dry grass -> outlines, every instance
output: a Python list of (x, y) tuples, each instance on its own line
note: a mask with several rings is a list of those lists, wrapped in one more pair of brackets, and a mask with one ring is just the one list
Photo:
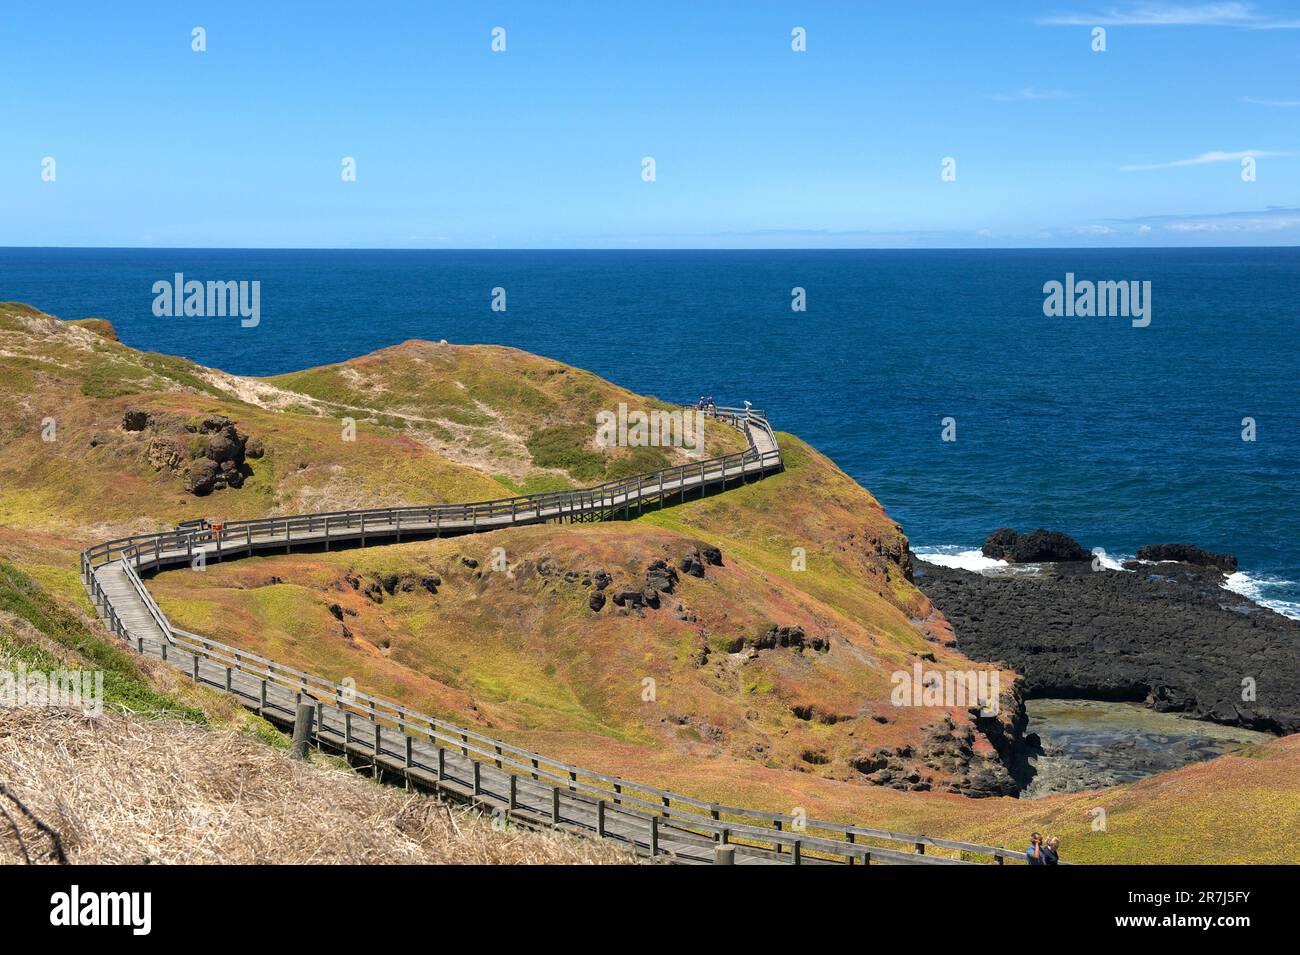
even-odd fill
[[(106, 713), (95, 719), (66, 709), (0, 709), (0, 781), (38, 817), (60, 833), (70, 862), (85, 864), (161, 863), (184, 864), (344, 863), (355, 864), (620, 864), (635, 860), (617, 847), (556, 834), (512, 829), (498, 832), (479, 814), (364, 780), (343, 769), (301, 763), (245, 734), (227, 730), (210, 731), (187, 724)], [(13, 825), (0, 816), (0, 863), (22, 860)], [(31, 823), (22, 821), (22, 837), (33, 856), (50, 845)]]

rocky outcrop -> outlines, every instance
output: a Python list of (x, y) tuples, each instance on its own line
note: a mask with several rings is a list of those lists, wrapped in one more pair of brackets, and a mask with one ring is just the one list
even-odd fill
[(918, 758), (923, 765), (944, 775), (948, 780), (935, 787), (940, 791), (951, 792), (975, 798), (1018, 795), (1019, 787), (996, 752), (981, 751), (976, 744), (976, 728), (970, 723), (957, 723), (949, 716), (939, 722), (923, 728), (925, 735), (918, 751)]
[[(690, 576), (704, 578), (706, 565), (721, 566), (722, 556), (719, 548), (701, 545), (679, 559), (676, 567), (666, 558), (656, 558), (645, 567), (642, 585), (625, 584), (609, 591), (608, 600), (623, 611), (639, 613), (648, 609), (660, 609), (663, 595), (671, 595), (677, 592), (681, 579), (678, 569)], [(596, 591), (589, 596), (588, 605), (593, 612), (600, 612), (606, 604), (606, 591), (613, 583), (613, 578), (603, 568), (578, 574), (573, 571), (573, 580), (581, 579), (583, 587), (594, 587)], [(678, 619), (694, 621), (693, 615), (687, 613), (681, 604), (676, 604)]]
[(1136, 556), (1139, 561), (1174, 561), (1199, 566), (1217, 569), (1225, 573), (1235, 573), (1238, 566), (1237, 558), (1233, 555), (1208, 552), (1192, 544), (1158, 544), (1144, 546), (1138, 549)]
[(662, 593), (673, 594), (679, 579), (677, 572), (662, 559), (657, 559), (648, 566), (645, 573), (646, 587), (650, 590)]
[(773, 624), (766, 631), (754, 636), (736, 637), (729, 646), (729, 652), (736, 653), (748, 647), (755, 651), (782, 648), (792, 648), (801, 653), (805, 648), (821, 653), (830, 652), (830, 641), (823, 637), (808, 637), (801, 626), (780, 626)]
[(1003, 527), (988, 535), (982, 547), (984, 557), (1016, 563), (1027, 563), (1073, 561), (1090, 561), (1093, 555), (1071, 537), (1061, 532), (1038, 529), (1022, 536), (1012, 528)]
[(1137, 702), (1215, 722), (1282, 734), (1300, 732), (1300, 624), (1221, 587), (1222, 572), (1185, 564), (1129, 564), (1133, 571), (1094, 571), (1087, 565), (1060, 565), (1057, 570), (1033, 577), (997, 578), (923, 563), (917, 583), (951, 622), (961, 651), (972, 660), (1004, 662), (1022, 674), (1027, 697), (1066, 697)]
[(658, 609), (660, 605), (659, 593), (651, 588), (624, 588), (615, 590), (611, 598), (614, 605), (629, 610)]
[[(211, 415), (187, 420), (171, 414), (157, 414), (139, 409), (128, 409), (123, 413), (122, 428), (123, 432), (149, 434), (144, 457), (155, 470), (171, 472), (182, 477), (186, 491), (196, 496), (203, 496), (224, 488), (240, 488), (251, 471), (246, 465), (248, 438), (240, 432), (230, 418), (220, 415)], [(262, 455), (261, 442), (256, 442), (254, 458)]]
[(150, 414), (146, 411), (135, 409), (128, 409), (123, 416), (122, 429), (131, 432), (141, 432), (148, 426), (150, 419)]
[(974, 798), (1018, 795), (1020, 787), (997, 754), (980, 745), (976, 727), (968, 723), (958, 723), (946, 715), (941, 721), (923, 728), (923, 739), (917, 746), (881, 747), (851, 759), (850, 764), (870, 783), (903, 791), (917, 792), (934, 791), (954, 793)]
[(702, 545), (680, 559), (678, 566), (682, 572), (698, 578), (704, 578), (706, 565), (722, 566), (722, 555), (719, 548), (707, 545)]
[(349, 573), (344, 576), (344, 582), (354, 590), (360, 593), (373, 603), (382, 604), (386, 595), (391, 597), (401, 593), (411, 593), (421, 589), (431, 595), (436, 595), (442, 583), (442, 578), (435, 574), (397, 573), (371, 573), (363, 577)]

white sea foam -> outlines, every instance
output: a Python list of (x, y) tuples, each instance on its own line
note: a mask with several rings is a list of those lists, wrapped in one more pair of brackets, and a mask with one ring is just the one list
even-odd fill
[(1222, 585), (1225, 589), (1246, 597), (1285, 616), (1295, 619), (1300, 619), (1300, 602), (1268, 598), (1267, 594), (1270, 588), (1280, 586), (1294, 588), (1293, 582), (1273, 577), (1255, 578), (1240, 570), (1227, 576)]
[(952, 545), (915, 548), (914, 554), (922, 561), (940, 566), (978, 572), (1010, 566), (1005, 561), (985, 557), (979, 549), (969, 550)]
[(1115, 571), (1124, 571), (1123, 563), (1127, 560), (1132, 559), (1123, 556), (1111, 557), (1102, 547), (1093, 547), (1092, 553), (1103, 569)]

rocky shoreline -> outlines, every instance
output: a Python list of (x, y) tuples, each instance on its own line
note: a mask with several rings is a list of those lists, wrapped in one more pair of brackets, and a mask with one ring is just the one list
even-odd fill
[(1035, 575), (993, 576), (916, 561), (915, 582), (951, 622), (959, 649), (972, 660), (1005, 664), (1022, 674), (1025, 696), (1140, 702), (1159, 711), (1277, 734), (1300, 733), (1300, 624), (1223, 588), (1225, 555), (1208, 555), (1205, 562), (1128, 563), (1123, 571), (1097, 569), (1093, 562), (1069, 561), (1047, 564)]

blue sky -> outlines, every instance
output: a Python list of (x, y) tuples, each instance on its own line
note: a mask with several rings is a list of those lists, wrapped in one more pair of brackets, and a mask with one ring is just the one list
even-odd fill
[[(0, 8), (0, 245), (471, 248), (693, 248), (1276, 245), (1300, 244), (1300, 8), (1295, 4), (1041, 0), (1035, 3), (659, 2), (470, 3), (397, 0), (381, 3), (21, 3)], [(1242, 154), (1255, 156), (1256, 181), (1242, 181)], [(1091, 50), (1093, 26), (1106, 29), (1106, 52)], [(794, 27), (806, 29), (807, 52), (790, 49)], [(943, 158), (956, 159), (956, 182), (940, 180)], [(506, 52), (491, 51), (491, 30), (505, 28)], [(344, 156), (356, 159), (356, 182), (340, 178)], [(206, 29), (206, 52), (190, 49), (195, 26)], [(642, 158), (654, 157), (656, 181), (642, 181)], [(44, 158), (55, 159), (55, 181), (42, 180)]]

